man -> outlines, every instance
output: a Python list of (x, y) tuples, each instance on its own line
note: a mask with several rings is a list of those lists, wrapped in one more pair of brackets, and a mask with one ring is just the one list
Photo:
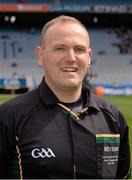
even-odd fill
[(51, 178), (60, 179), (67, 178), (88, 178), (125, 178), (129, 175), (130, 161), (130, 155), (128, 139), (128, 128), (121, 113), (112, 105), (102, 100), (98, 97), (90, 92), (91, 91), (82, 84), (83, 80), (88, 68), (89, 68), (92, 55), (92, 51), (89, 46), (89, 36), (84, 26), (75, 18), (67, 16), (59, 16), (46, 24), (42, 30), (40, 46), (36, 48), (36, 54), (39, 65), (44, 67), (45, 75), (39, 87), (8, 102), (2, 105), (0, 109), (0, 178), (30, 178), (28, 179)]

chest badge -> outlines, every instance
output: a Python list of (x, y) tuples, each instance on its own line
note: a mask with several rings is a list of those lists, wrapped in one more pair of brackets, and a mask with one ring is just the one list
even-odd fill
[(45, 158), (48, 157), (46, 158), (56, 157), (53, 151), (49, 148), (36, 148), (32, 150), (31, 154), (33, 158)]

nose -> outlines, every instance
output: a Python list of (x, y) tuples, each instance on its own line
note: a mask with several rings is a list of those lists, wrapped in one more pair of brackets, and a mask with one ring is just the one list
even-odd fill
[(71, 50), (68, 50), (67, 55), (67, 60), (71, 62), (75, 62), (76, 60), (76, 55), (73, 49), (69, 49)]

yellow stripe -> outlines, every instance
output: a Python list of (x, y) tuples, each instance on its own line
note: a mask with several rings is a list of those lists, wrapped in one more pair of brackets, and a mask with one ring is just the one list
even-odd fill
[(17, 136), (16, 135), (16, 140), (18, 143), (19, 140)]
[(81, 112), (82, 113), (87, 111), (88, 109), (88, 107), (84, 108)]
[(71, 110), (62, 104), (61, 103), (57, 103), (58, 105), (69, 112), (71, 112)]
[[(23, 178), (22, 168), (21, 159), (21, 155), (18, 145), (16, 145), (16, 149), (18, 157), (19, 163), (20, 179), (22, 180)], [(19, 139), (16, 135), (16, 140), (18, 144)]]
[(120, 137), (120, 134), (96, 134), (96, 137)]
[(76, 113), (75, 113), (68, 108), (62, 104), (61, 103), (57, 103), (58, 105), (64, 109), (70, 113), (68, 114), (72, 114), (78, 121), (79, 119), (79, 118)]
[(129, 169), (127, 173), (127, 175), (122, 179), (128, 179), (129, 177), (130, 174), (131, 176), (131, 167), (129, 167)]

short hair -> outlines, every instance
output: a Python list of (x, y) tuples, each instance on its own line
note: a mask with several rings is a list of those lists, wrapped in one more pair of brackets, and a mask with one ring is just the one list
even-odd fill
[(40, 41), (40, 45), (44, 44), (43, 43), (44, 37), (48, 29), (53, 25), (59, 23), (71, 22), (74, 23), (79, 24), (87, 33), (88, 35), (88, 32), (86, 28), (81, 22), (82, 21), (80, 21), (74, 17), (69, 16), (65, 15), (61, 15), (51, 20), (45, 24), (41, 32)]

